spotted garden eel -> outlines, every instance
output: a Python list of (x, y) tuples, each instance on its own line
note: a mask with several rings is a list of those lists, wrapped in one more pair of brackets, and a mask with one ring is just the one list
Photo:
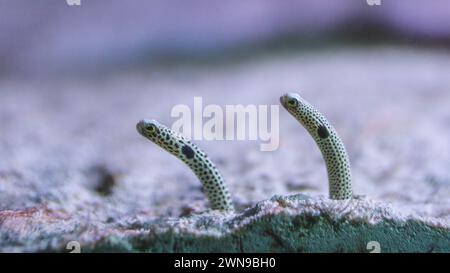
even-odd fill
[(154, 120), (141, 120), (136, 126), (139, 133), (170, 153), (178, 158), (189, 166), (202, 183), (207, 197), (211, 205), (212, 209), (224, 211), (233, 211), (234, 209), (231, 197), (229, 192), (225, 185), (224, 180), (214, 165), (205, 153), (194, 144), (182, 136), (156, 121)]
[(339, 200), (352, 198), (352, 184), (350, 164), (346, 150), (341, 140), (333, 127), (324, 116), (298, 94), (296, 93), (289, 93), (280, 97), (280, 101), (284, 108), (292, 115), (303, 125), (313, 138), (320, 149), (325, 161), (327, 169), (329, 184), (329, 194), (330, 198)]

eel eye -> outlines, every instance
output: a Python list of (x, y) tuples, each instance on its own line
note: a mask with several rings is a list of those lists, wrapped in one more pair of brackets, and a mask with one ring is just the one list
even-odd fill
[(146, 128), (147, 131), (152, 132), (156, 131), (156, 129), (154, 125), (147, 125)]
[(293, 99), (289, 99), (288, 101), (288, 105), (291, 106), (296, 106), (297, 104), (297, 100)]

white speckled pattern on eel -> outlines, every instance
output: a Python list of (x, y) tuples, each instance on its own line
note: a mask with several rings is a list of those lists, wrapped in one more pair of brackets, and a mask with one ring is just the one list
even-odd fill
[(188, 165), (192, 169), (203, 185), (206, 194), (213, 210), (233, 211), (234, 209), (231, 197), (229, 192), (225, 185), (224, 180), (214, 165), (205, 153), (201, 150), (193, 143), (174, 131), (154, 120), (142, 120), (136, 126), (139, 133), (170, 153), (174, 155)]
[(329, 198), (339, 200), (352, 198), (352, 184), (350, 164), (346, 150), (341, 140), (333, 127), (324, 116), (298, 94), (296, 93), (289, 93), (280, 97), (280, 101), (284, 108), (300, 122), (307, 130), (313, 138), (319, 147), (324, 158), (326, 164), (329, 182)]

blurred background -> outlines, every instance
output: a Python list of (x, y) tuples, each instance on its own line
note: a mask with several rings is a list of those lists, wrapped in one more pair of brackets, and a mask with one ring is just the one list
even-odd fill
[[(335, 126), (347, 147), (352, 164), (355, 193), (393, 203), (405, 210), (446, 220), (450, 218), (450, 59), (450, 2), (445, 0), (426, 1), (412, 0), (381, 0), (381, 6), (370, 6), (363, 0), (282, 0), (211, 1), (81, 0), (81, 6), (68, 6), (64, 0), (0, 0), (0, 210), (17, 210), (40, 207), (66, 212), (85, 221), (113, 222), (125, 215), (176, 216), (207, 207), (199, 182), (186, 166), (137, 134), (134, 124), (142, 118), (154, 118), (169, 125), (175, 120), (169, 116), (172, 107), (178, 104), (193, 105), (193, 96), (202, 96), (204, 104), (258, 104), (267, 105), (278, 104), (278, 97), (285, 92), (299, 92), (326, 115)], [(314, 195), (327, 195), (327, 180), (324, 162), (312, 139), (289, 114), (280, 108), (280, 148), (274, 152), (260, 152), (258, 141), (198, 141), (221, 171), (239, 208), (244, 208), (275, 194), (292, 194), (303, 192)]]
[(1, 72), (6, 73), (26, 73), (30, 75), (67, 72), (78, 73), (115, 69), (119, 70), (138, 65), (151, 65), (158, 61), (205, 60), (225, 54), (239, 54), (247, 55), (261, 50), (282, 47), (316, 47), (335, 42), (370, 42), (391, 41), (425, 44), (448, 44), (450, 33), (450, 16), (449, 1), (438, 0), (427, 3), (417, 0), (384, 0), (380, 6), (369, 6), (365, 0), (300, 1), (296, 0), (277, 1), (263, 0), (235, 1), (146, 1), (138, 0), (124, 1), (83, 0), (81, 6), (68, 6), (65, 0), (18, 1), (0, 0), (0, 23), (0, 43)]

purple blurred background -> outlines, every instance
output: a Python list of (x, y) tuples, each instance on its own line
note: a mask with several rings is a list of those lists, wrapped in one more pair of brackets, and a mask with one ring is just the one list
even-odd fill
[(99, 71), (113, 67), (117, 69), (142, 63), (151, 64), (156, 60), (181, 56), (208, 56), (238, 50), (242, 48), (251, 48), (281, 40), (292, 39), (297, 42), (312, 41), (328, 41), (329, 37), (363, 38), (380, 37), (395, 41), (416, 43), (431, 42), (447, 46), (450, 36), (450, 0), (423, 1), (415, 0), (382, 0), (381, 6), (369, 6), (365, 0), (333, 0), (327, 1), (315, 0), (301, 1), (289, 0), (277, 1), (271, 0), (222, 1), (200, 0), (196, 1), (134, 0), (125, 1), (111, 0), (82, 0), (82, 6), (68, 6), (65, 0), (0, 0), (0, 74), (30, 75), (57, 74), (62, 72)]
[[(201, 96), (205, 105), (277, 105), (282, 92), (299, 92), (329, 118), (345, 144), (351, 161), (355, 193), (394, 203), (404, 211), (450, 221), (450, 106), (450, 0), (381, 0), (381, 6), (369, 6), (365, 0), (296, 1), (292, 0), (189, 0), (121, 0), (81, 0), (82, 6), (68, 6), (65, 0), (0, 0), (0, 210), (47, 209), (66, 212), (81, 225), (73, 225), (78, 230), (85, 230), (85, 225), (102, 226), (113, 218), (115, 223), (128, 222), (129, 217), (143, 215), (143, 219), (183, 215), (185, 210), (199, 211), (208, 207), (197, 178), (176, 158), (161, 150), (136, 132), (136, 123), (143, 118), (155, 119), (169, 126), (177, 120), (169, 114), (176, 104), (192, 106), (194, 97)], [(272, 152), (260, 152), (258, 141), (202, 141), (198, 143), (218, 166), (226, 180), (236, 204), (242, 209), (276, 194), (294, 194), (302, 192), (316, 196), (328, 193), (327, 175), (321, 154), (313, 140), (287, 112), (280, 108), (279, 150)], [(0, 238), (18, 237), (19, 246), (35, 243), (22, 235), (20, 224), (4, 231), (0, 227)], [(110, 195), (104, 197), (97, 189), (114, 176)], [(33, 233), (48, 220), (44, 213), (37, 226), (25, 223)]]

